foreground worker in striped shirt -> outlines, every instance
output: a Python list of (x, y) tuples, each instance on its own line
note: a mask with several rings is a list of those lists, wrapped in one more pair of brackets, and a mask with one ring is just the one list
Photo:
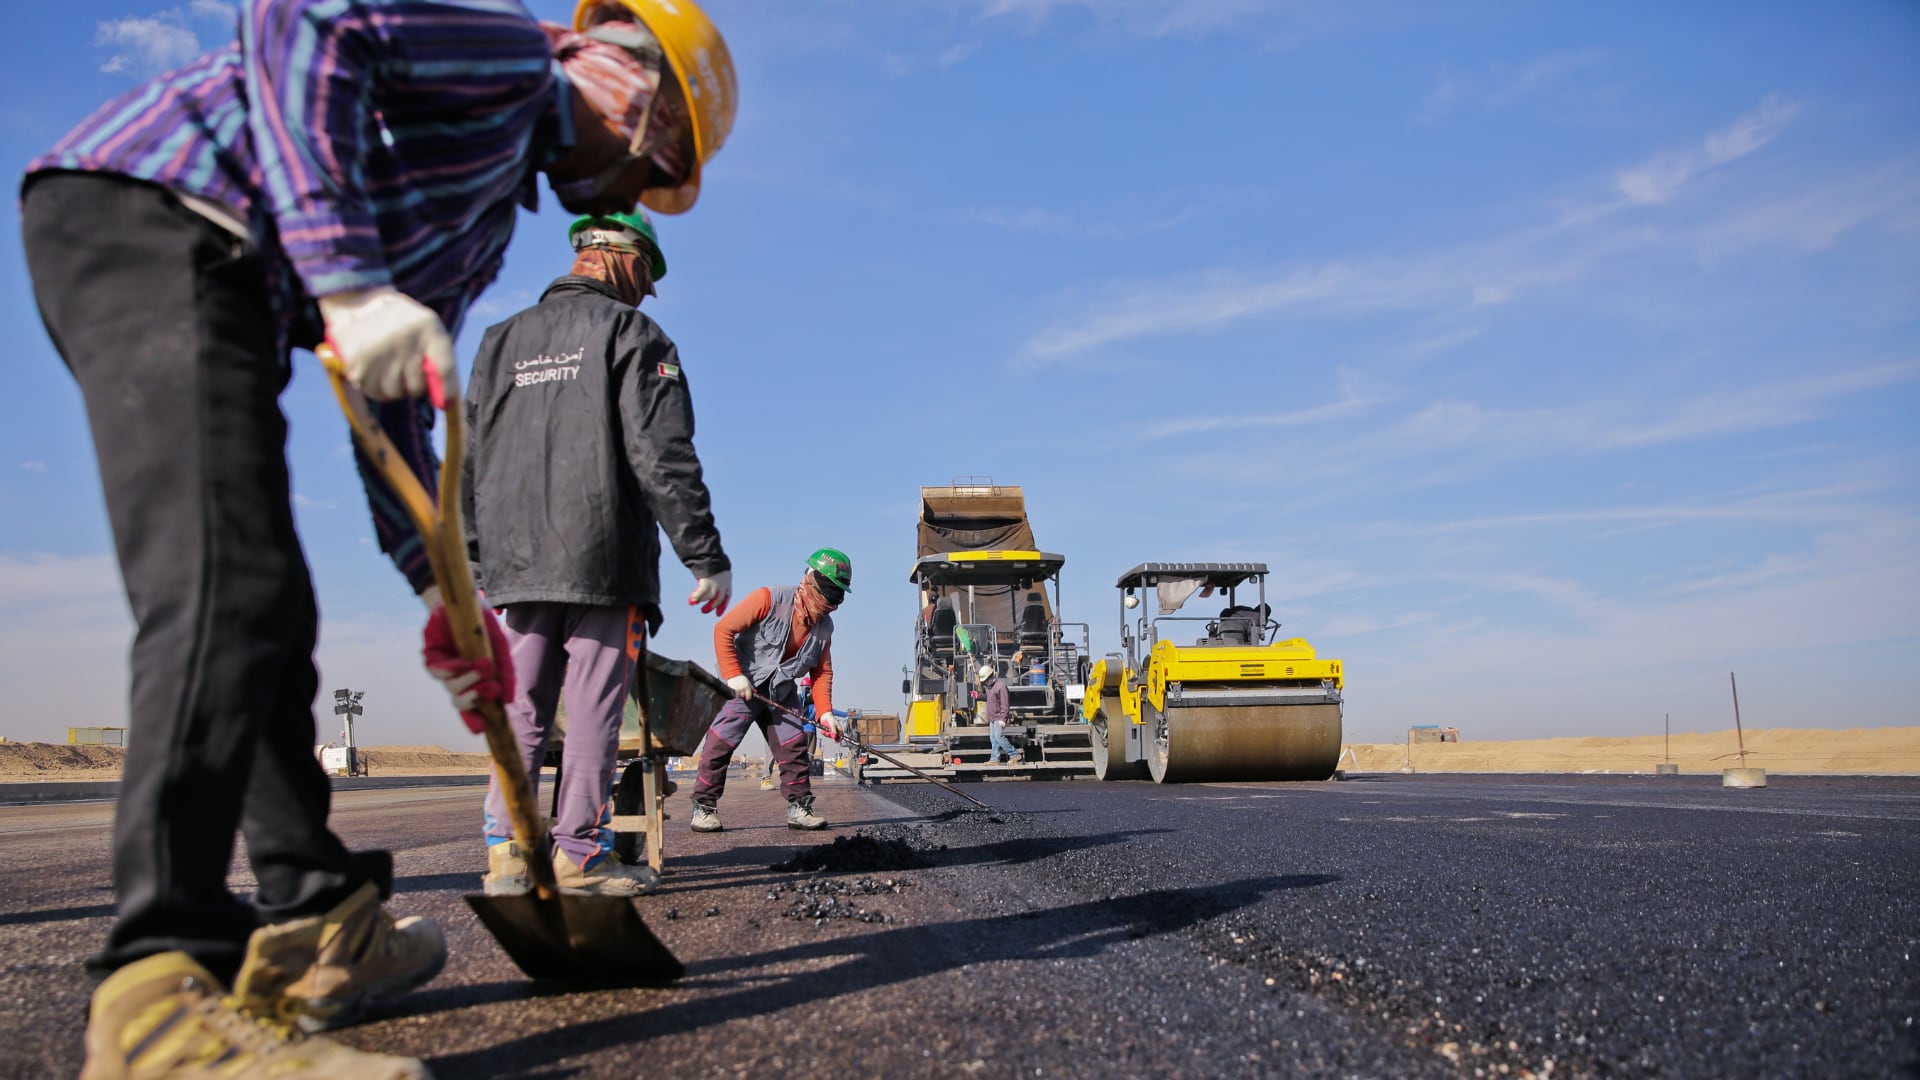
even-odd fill
[[(304, 1033), (352, 1021), (370, 1000), (406, 991), (435, 976), (446, 956), (435, 925), (386, 913), (392, 861), (384, 852), (349, 853), (328, 827), (329, 786), (312, 755), (316, 604), (292, 517), (279, 395), (291, 375), (289, 349), (330, 341), (417, 472), (434, 475), (425, 392), (458, 400), (451, 339), (471, 303), (497, 275), (519, 206), (536, 207), (539, 171), (573, 212), (686, 211), (698, 197), (701, 169), (730, 131), (736, 90), (724, 42), (689, 0), (586, 0), (572, 29), (536, 23), (515, 0), (254, 0), (241, 6), (237, 41), (104, 106), (29, 168), (22, 187), (23, 241), (41, 314), (86, 403), (120, 564), (138, 629), (131, 660), (130, 744), (113, 842), (118, 918), (90, 971), (97, 979), (83, 1077), (392, 1077), (426, 1076), (419, 1061), (359, 1052)], [(452, 652), (423, 548), (388, 492), (368, 482), (378, 541), (429, 608), (428, 655)], [(431, 666), (462, 708), (512, 695), (511, 670), (454, 661)], [(249, 905), (225, 888), (237, 830), (259, 884)]]

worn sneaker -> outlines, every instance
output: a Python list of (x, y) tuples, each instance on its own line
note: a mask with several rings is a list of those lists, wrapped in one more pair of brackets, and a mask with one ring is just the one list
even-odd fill
[(634, 865), (623, 863), (615, 853), (609, 853), (591, 869), (583, 869), (575, 864), (565, 851), (556, 848), (553, 866), (557, 885), (563, 893), (617, 896), (634, 896), (652, 893), (660, 887), (660, 876), (651, 866), (644, 864)]
[(415, 1059), (357, 1051), (321, 1037), (303, 1035), (279, 1010), (252, 1011), (237, 998), (223, 996), (218, 983), (185, 952), (168, 952), (150, 956), (118, 970), (95, 990), (85, 1037), (86, 1056), (80, 1080), (202, 1080), (213, 1077), (240, 1080), (431, 1080), (427, 1068)]
[(531, 888), (527, 866), (516, 841), (503, 842), (487, 846), (488, 862), (488, 871), (483, 880), (483, 891), (487, 896), (520, 895), (527, 893)]
[(811, 830), (819, 830), (828, 827), (827, 820), (815, 814), (812, 809), (813, 796), (806, 796), (790, 802), (787, 822), (790, 829)]
[(416, 915), (397, 921), (383, 908), (377, 887), (369, 882), (326, 914), (262, 927), (252, 935), (235, 987), (235, 996), (257, 1011), (282, 996), (292, 1002), (295, 1022), (305, 1031), (312, 1032), (348, 1025), (358, 1018), (370, 1002), (402, 994), (428, 982), (443, 969), (447, 956), (445, 941), (435, 923)]
[(723, 827), (717, 812), (716, 808), (695, 802), (690, 829), (695, 832), (709, 833), (721, 831)]

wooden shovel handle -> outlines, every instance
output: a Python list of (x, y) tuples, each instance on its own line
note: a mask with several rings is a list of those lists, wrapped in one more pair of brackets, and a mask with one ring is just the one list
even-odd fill
[[(400, 500), (419, 535), (440, 591), (457, 652), (468, 660), (508, 659), (494, 658), (478, 603), (472, 568), (467, 556), (459, 487), (465, 452), (463, 411), (456, 397), (445, 411), (448, 443), (441, 470), (438, 507), (380, 427), (365, 396), (347, 380), (343, 363), (330, 346), (323, 344), (317, 350), (359, 447)], [(542, 898), (551, 898), (558, 890), (542, 841), (543, 832), (524, 760), (500, 703), (484, 699), (478, 703), (485, 736), (516, 839), (522, 849), (533, 886)]]

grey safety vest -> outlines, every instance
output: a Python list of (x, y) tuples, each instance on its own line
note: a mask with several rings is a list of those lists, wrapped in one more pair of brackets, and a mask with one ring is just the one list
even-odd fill
[(796, 586), (783, 586), (770, 589), (772, 599), (770, 612), (762, 620), (737, 634), (734, 643), (745, 672), (756, 689), (763, 690), (777, 699), (783, 697), (785, 688), (794, 685), (801, 676), (810, 674), (818, 665), (830, 642), (833, 629), (831, 615), (826, 615), (815, 625), (792, 658), (781, 661), (791, 635)]

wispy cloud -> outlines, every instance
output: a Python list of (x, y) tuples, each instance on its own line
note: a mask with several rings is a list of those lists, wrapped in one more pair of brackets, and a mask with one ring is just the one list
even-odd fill
[(46, 462), (34, 460), (22, 461), (18, 466), (18, 470), (38, 474), (45, 474), (47, 470)]
[(1467, 310), (1507, 303), (1526, 290), (1571, 280), (1604, 255), (1647, 244), (1653, 237), (1633, 230), (1595, 231), (1573, 238), (1557, 227), (1515, 233), (1486, 242), (1415, 255), (1354, 258), (1273, 271), (1221, 270), (1191, 276), (1193, 284), (1183, 289), (1160, 283), (1116, 291), (1114, 299), (1033, 334), (1024, 345), (1029, 357), (1045, 360), (1123, 341), (1160, 334), (1211, 329), (1254, 317), (1295, 310), (1327, 317), (1384, 311)]
[(1018, 234), (1052, 235), (1082, 238), (1107, 238), (1141, 236), (1179, 227), (1207, 212), (1208, 206), (1193, 206), (1175, 213), (1151, 219), (1116, 221), (1090, 221), (1057, 211), (1035, 208), (1016, 210), (993, 207), (966, 208), (959, 213), (967, 220)]
[[(1771, 96), (1725, 128), (1705, 138), (1697, 150), (1659, 156), (1614, 176), (1614, 193), (1561, 207), (1547, 220), (1455, 246), (1405, 254), (1364, 255), (1274, 268), (1225, 268), (1185, 275), (1186, 285), (1170, 285), (1164, 280), (1110, 286), (1081, 312), (1058, 319), (1029, 336), (1022, 348), (1029, 359), (1043, 362), (1092, 349), (1154, 335), (1209, 330), (1253, 318), (1291, 312), (1318, 318), (1396, 311), (1468, 312), (1508, 305), (1532, 292), (1581, 280), (1605, 262), (1679, 242), (1696, 255), (1719, 221), (1740, 210), (1716, 207), (1710, 220), (1657, 225), (1650, 208), (1673, 198), (1693, 178), (1753, 152), (1777, 135), (1797, 108)], [(1873, 215), (1852, 219), (1854, 226), (1875, 216), (1897, 224), (1911, 218), (1920, 228), (1920, 204), (1889, 181)], [(1775, 236), (1752, 238), (1755, 243), (1778, 241)]]
[[(1821, 672), (1852, 672), (1865, 647), (1909, 642), (1920, 634), (1920, 611), (1910, 599), (1920, 590), (1919, 530), (1911, 518), (1870, 511), (1857, 521), (1823, 535), (1796, 561), (1774, 555), (1691, 588), (1635, 595), (1617, 588), (1606, 592), (1567, 578), (1547, 574), (1439, 575), (1476, 590), (1532, 595), (1576, 621), (1502, 613), (1476, 592), (1455, 604), (1469, 613), (1464, 622), (1431, 623), (1373, 665), (1355, 648), (1345, 658), (1354, 679), (1354, 695), (1377, 725), (1405, 720), (1470, 723), (1479, 737), (1518, 737), (1527, 733), (1618, 732), (1643, 715), (1657, 731), (1661, 712), (1671, 710), (1677, 730), (1700, 730), (1702, 714), (1714, 716), (1713, 727), (1731, 727), (1725, 671), (1742, 661), (1789, 656), (1815, 664)], [(1912, 722), (1913, 674), (1856, 685), (1844, 676), (1807, 680), (1803, 663), (1759, 665), (1752, 684), (1741, 667), (1741, 688), (1750, 726), (1842, 727)], [(1461, 691), (1436, 695), (1439, 685)]]
[(495, 294), (490, 292), (474, 303), (469, 310), (468, 327), (482, 325), (487, 321), (503, 319), (532, 305), (538, 296), (530, 289), (511, 289)]
[(0, 703), (0, 733), (15, 739), (30, 738), (53, 739), (63, 726), (124, 722), (126, 706), (126, 668), (122, 662), (133, 629), (115, 561), (108, 555), (69, 557), (40, 554), (0, 553), (0, 685), (9, 689)]
[(93, 44), (118, 50), (101, 67), (100, 71), (144, 77), (180, 66), (200, 55), (205, 50), (191, 23), (195, 21), (231, 24), (237, 13), (236, 7), (218, 0), (192, 0), (188, 5), (173, 8), (148, 16), (126, 16), (97, 23)]
[(1468, 518), (1415, 525), (1382, 523), (1359, 530), (1369, 537), (1440, 536), (1479, 532), (1504, 532), (1570, 525), (1625, 525), (1656, 527), (1715, 522), (1830, 524), (1854, 518), (1859, 512), (1855, 499), (1881, 487), (1872, 480), (1826, 487), (1765, 493), (1733, 499), (1690, 501), (1640, 505), (1613, 506)]
[(1756, 108), (1738, 118), (1730, 126), (1710, 134), (1697, 146), (1684, 150), (1661, 153), (1639, 166), (1620, 172), (1616, 179), (1616, 189), (1634, 204), (1653, 204), (1668, 201), (1697, 176), (1756, 152), (1777, 137), (1799, 111), (1799, 106), (1770, 95)]
[(1599, 426), (1573, 432), (1571, 437), (1599, 449), (1622, 449), (1804, 423), (1827, 415), (1834, 399), (1911, 381), (1920, 375), (1920, 362), (1904, 361), (1778, 381), (1740, 389), (1715, 392), (1682, 406), (1665, 419), (1652, 423)]
[(880, 55), (881, 66), (889, 78), (898, 79), (929, 69), (945, 71), (960, 65), (977, 52), (980, 47), (978, 42), (966, 41), (953, 44), (930, 55), (919, 55), (887, 52)]
[(1912, 158), (1845, 176), (1814, 190), (1773, 195), (1736, 208), (1704, 227), (1697, 238), (1697, 248), (1704, 261), (1719, 262), (1757, 249), (1772, 248), (1808, 251), (1828, 250), (1844, 236), (1873, 223), (1883, 223), (1890, 231), (1904, 233), (1920, 232), (1920, 158)]
[(1496, 64), (1476, 73), (1442, 73), (1414, 116), (1420, 123), (1434, 123), (1463, 108), (1498, 110), (1508, 108), (1547, 89), (1571, 73), (1599, 65), (1605, 57), (1600, 50), (1562, 52), (1540, 57), (1520, 65)]
[(1316, 626), (1314, 632), (1317, 637), (1335, 638), (1348, 637), (1406, 628), (1431, 622), (1439, 617), (1437, 613), (1430, 611), (1414, 611), (1377, 618), (1359, 615), (1337, 615)]
[(1444, 400), (1433, 403), (1382, 434), (1374, 450), (1412, 457), (1442, 446), (1456, 451), (1469, 446), (1494, 455), (1531, 456), (1546, 453), (1603, 453), (1625, 451), (1808, 423), (1831, 415), (1839, 399), (1920, 379), (1920, 361), (1903, 361), (1809, 376), (1780, 379), (1734, 389), (1717, 389), (1667, 407), (1663, 414), (1648, 418), (1649, 407), (1639, 399), (1583, 402), (1575, 405), (1516, 409), (1487, 408), (1470, 401)]
[(989, 17), (1019, 17), (1039, 24), (1060, 11), (1079, 11), (1136, 36), (1152, 38), (1180, 35), (1198, 35), (1218, 31), (1243, 23), (1251, 18), (1285, 9), (1288, 5), (1268, 0), (980, 0), (981, 13)]
[(1144, 438), (1154, 440), (1197, 434), (1241, 430), (1274, 429), (1311, 426), (1362, 415), (1385, 399), (1385, 395), (1360, 391), (1348, 380), (1345, 396), (1337, 400), (1303, 408), (1270, 412), (1188, 416), (1165, 420), (1146, 429)]

